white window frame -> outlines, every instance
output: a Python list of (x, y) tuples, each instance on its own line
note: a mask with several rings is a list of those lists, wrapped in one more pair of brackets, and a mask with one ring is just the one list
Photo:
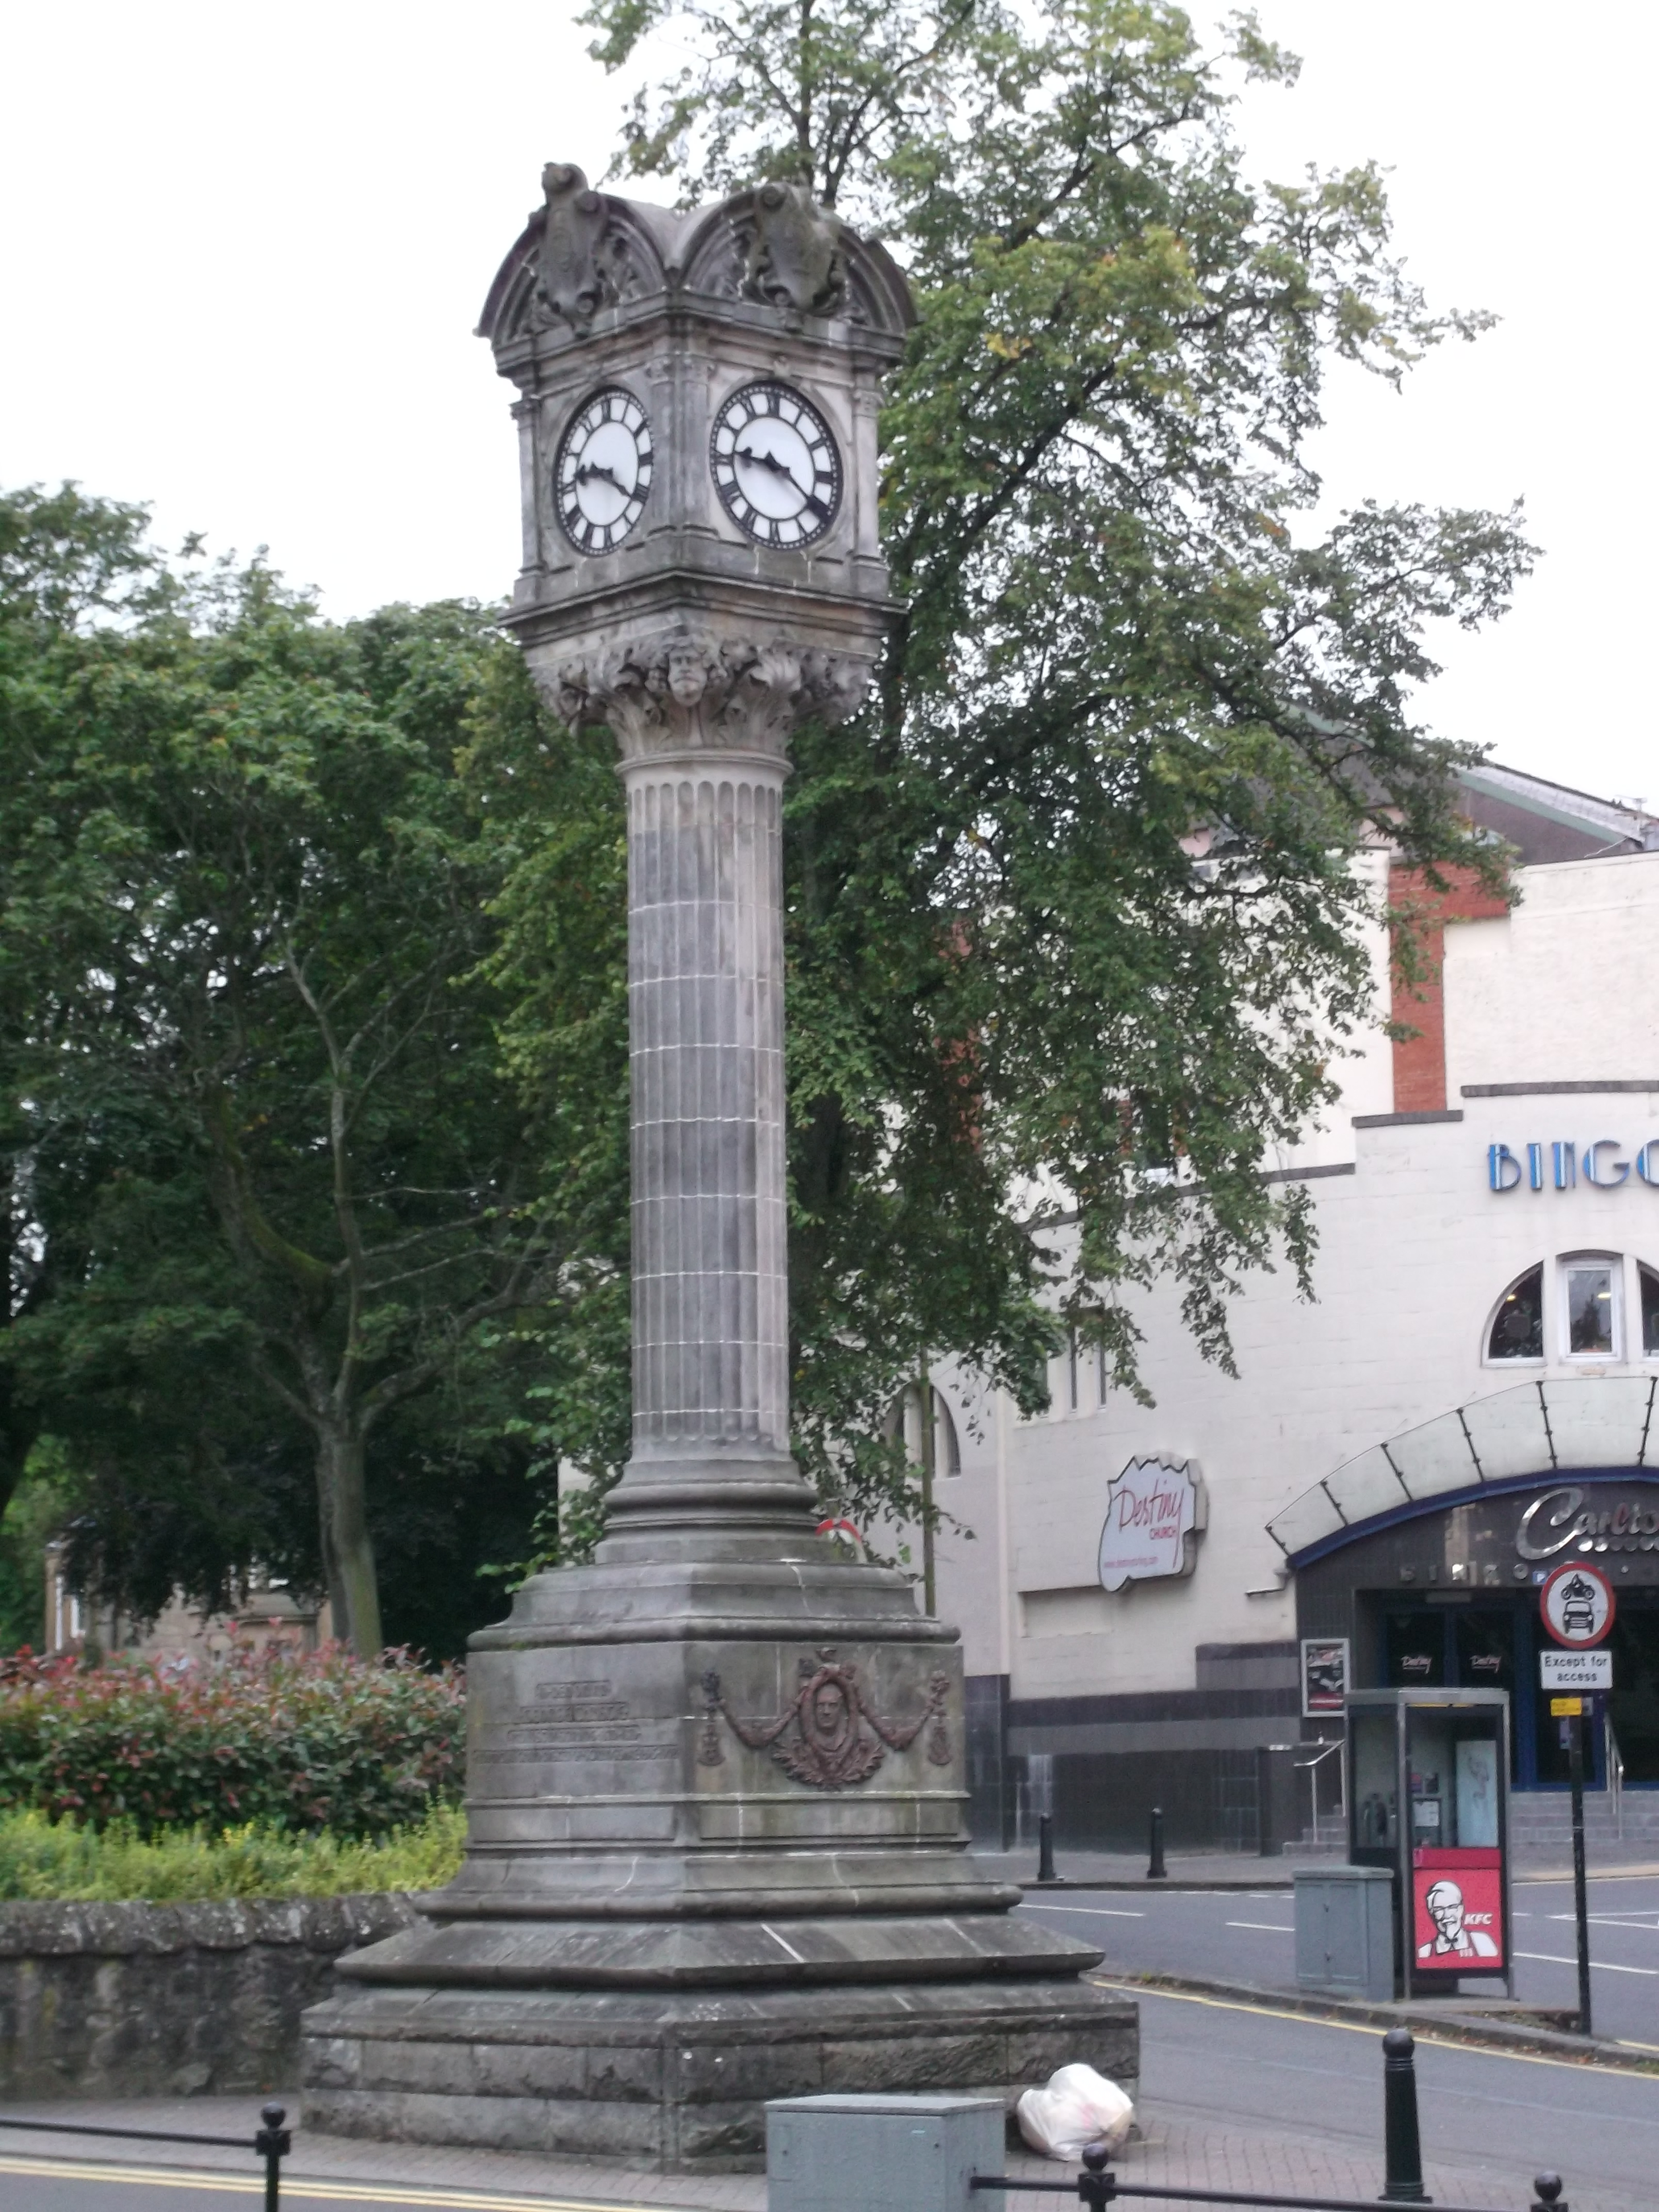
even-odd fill
[[(1559, 1254), (1554, 1263), (1556, 1312), (1554, 1326), (1560, 1361), (1574, 1366), (1624, 1364), (1627, 1358), (1626, 1328), (1626, 1303), (1624, 1255), (1595, 1249)], [(1611, 1349), (1606, 1352), (1574, 1352), (1571, 1346), (1571, 1308), (1565, 1282), (1569, 1271), (1592, 1267), (1606, 1268), (1611, 1288)]]

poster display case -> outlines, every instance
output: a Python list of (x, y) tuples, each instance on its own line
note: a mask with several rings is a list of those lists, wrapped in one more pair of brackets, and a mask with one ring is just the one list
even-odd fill
[(1402, 1996), (1455, 1995), (1462, 1982), (1479, 1978), (1499, 1980), (1512, 1996), (1508, 1819), (1509, 1697), (1504, 1691), (1425, 1688), (1350, 1691), (1346, 1697), (1346, 1758), (1352, 1863), (1389, 1869), (1393, 1877), (1397, 1982)]

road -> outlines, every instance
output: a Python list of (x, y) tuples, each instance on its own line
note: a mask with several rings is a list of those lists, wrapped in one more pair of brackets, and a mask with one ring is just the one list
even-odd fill
[[(1094, 1942), (1112, 1966), (1287, 1988), (1294, 1987), (1292, 1893), (1281, 1889), (1259, 1892), (1070, 1892), (1048, 1899), (1027, 1898), (1024, 1908)], [(1659, 1879), (1609, 1876), (1590, 1881), (1592, 2002), (1596, 2033), (1659, 2049)], [(1571, 1883), (1519, 1882), (1512, 1893), (1517, 1998), (1542, 2006), (1569, 2008), (1577, 2002)]]
[[(1546, 2168), (1561, 2172), (1574, 2212), (1609, 2205), (1653, 2206), (1659, 2165), (1659, 2079), (1419, 2041), (1419, 2108), (1425, 2166), (1439, 2167), (1439, 2200), (1528, 2204), (1532, 2176)], [(1139, 1992), (1144, 2035), (1140, 2112), (1154, 2146), (1160, 2133), (1175, 2135), (1185, 2148), (1189, 2172), (1196, 2138), (1231, 2132), (1239, 2138), (1277, 2132), (1306, 2148), (1344, 2155), (1357, 2148), (1376, 2161), (1367, 2193), (1374, 2195), (1381, 2182), (1382, 2066), (1380, 2031), (1338, 2027), (1260, 2009)]]

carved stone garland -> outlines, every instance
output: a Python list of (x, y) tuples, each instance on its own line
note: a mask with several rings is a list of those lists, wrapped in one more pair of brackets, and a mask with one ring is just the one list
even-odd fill
[(779, 1714), (763, 1720), (739, 1717), (726, 1705), (718, 1672), (708, 1670), (702, 1678), (705, 1709), (697, 1754), (699, 1765), (711, 1767), (725, 1764), (718, 1718), (750, 1749), (767, 1750), (791, 1778), (811, 1787), (838, 1790), (864, 1782), (882, 1764), (887, 1750), (905, 1751), (927, 1728), (926, 1758), (935, 1766), (949, 1765), (952, 1753), (945, 1714), (951, 1681), (944, 1672), (933, 1673), (922, 1711), (912, 1723), (901, 1723), (879, 1715), (867, 1704), (854, 1664), (838, 1662), (832, 1650), (799, 1661), (799, 1687)]

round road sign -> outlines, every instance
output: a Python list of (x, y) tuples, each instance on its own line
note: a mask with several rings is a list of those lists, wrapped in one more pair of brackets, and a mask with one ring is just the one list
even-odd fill
[(1595, 1566), (1570, 1563), (1555, 1568), (1539, 1591), (1543, 1626), (1556, 1643), (1569, 1649), (1587, 1650), (1603, 1643), (1613, 1626), (1615, 1613), (1614, 1591), (1601, 1571)]

